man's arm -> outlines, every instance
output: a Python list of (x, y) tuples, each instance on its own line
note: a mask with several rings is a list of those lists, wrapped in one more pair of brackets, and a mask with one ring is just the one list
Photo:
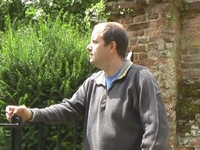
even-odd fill
[(168, 125), (168, 121), (164, 105), (163, 103), (161, 94), (157, 84), (151, 73), (147, 70), (143, 71), (139, 81), (140, 85), (140, 93), (139, 98), (140, 96), (139, 103), (140, 101), (139, 107), (140, 115), (143, 126), (144, 132), (141, 146), (142, 150), (167, 150), (169, 149), (168, 144), (169, 129)]
[(35, 108), (31, 109), (35, 114), (35, 118), (31, 121), (36, 122), (43, 122), (49, 124), (56, 123), (63, 123), (71, 121), (76, 119), (79, 118), (85, 114), (86, 104), (88, 99), (89, 99), (88, 95), (90, 84), (90, 78), (88, 78), (79, 88), (73, 95), (72, 98), (68, 99), (64, 99), (62, 103), (58, 104), (50, 105), (52, 106), (41, 109)]

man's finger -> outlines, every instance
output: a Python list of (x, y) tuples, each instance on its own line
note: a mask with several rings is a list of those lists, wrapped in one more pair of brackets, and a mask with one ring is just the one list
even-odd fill
[(12, 115), (10, 115), (7, 113), (6, 112), (6, 117), (9, 122), (13, 121), (12, 120)]
[(5, 111), (7, 112), (12, 111), (15, 109), (15, 106), (10, 105), (8, 106), (7, 106)]

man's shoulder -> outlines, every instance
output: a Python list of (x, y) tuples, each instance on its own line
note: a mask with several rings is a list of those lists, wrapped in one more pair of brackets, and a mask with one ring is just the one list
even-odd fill
[(132, 64), (130, 68), (130, 70), (131, 70), (138, 73), (142, 73), (146, 72), (150, 73), (149, 69), (145, 66), (140, 65), (136, 64)]
[(94, 73), (89, 77), (93, 80), (101, 76), (104, 76), (104, 72), (101, 70), (99, 71), (98, 71)]
[(146, 79), (154, 78), (154, 77), (152, 73), (149, 69), (148, 67), (136, 64), (134, 64), (130, 67), (129, 76), (131, 73), (131, 75), (141, 78), (145, 80)]

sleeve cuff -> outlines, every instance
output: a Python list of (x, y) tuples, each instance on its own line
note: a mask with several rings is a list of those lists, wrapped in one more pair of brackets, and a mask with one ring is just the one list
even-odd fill
[(28, 121), (30, 122), (34, 121), (36, 116), (36, 113), (31, 109), (30, 108), (31, 114), (32, 112), (31, 119)]

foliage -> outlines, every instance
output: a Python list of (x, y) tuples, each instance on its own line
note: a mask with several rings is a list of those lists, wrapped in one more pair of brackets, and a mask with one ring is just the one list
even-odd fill
[(179, 98), (177, 110), (177, 115), (179, 119), (186, 120), (191, 119), (189, 120), (194, 120), (196, 114), (200, 114), (200, 104), (198, 102), (200, 95), (199, 91), (200, 89), (200, 83), (197, 81), (193, 83), (190, 83), (184, 80), (181, 80), (179, 83)]
[(5, 128), (1, 127), (0, 128), (0, 148), (1, 150), (6, 149), (10, 149), (10, 139), (6, 138), (9, 136), (10, 136), (10, 135), (9, 131), (3, 129)]
[(190, 132), (191, 124), (191, 122), (197, 122), (198, 125), (199, 123), (199, 119), (198, 119), (200, 112), (200, 106), (199, 102), (200, 92), (200, 85), (199, 81), (197, 81), (189, 82), (185, 80), (181, 80), (180, 79), (178, 88), (179, 94), (177, 105), (177, 111), (176, 109), (177, 115), (177, 119), (182, 121), (177, 124), (177, 133), (182, 134), (180, 135), (185, 135), (186, 132)]
[[(6, 122), (5, 117), (5, 106), (9, 104), (14, 104), (19, 105), (24, 104), (30, 107), (44, 107), (54, 103), (58, 103), (65, 97), (70, 97), (87, 76), (96, 69), (88, 64), (86, 51), (84, 50), (88, 41), (88, 34), (84, 31), (90, 31), (90, 29), (95, 23), (106, 20), (107, 16), (104, 12), (105, 6), (105, 0), (92, 0), (88, 1), (76, 0), (59, 1), (47, 0), (40, 1), (32, 0), (0, 0), (0, 43), (0, 65), (2, 66), (0, 69), (0, 108), (1, 112), (0, 117), (0, 122)], [(23, 149), (37, 149), (36, 145), (37, 141), (36, 140), (38, 133), (36, 126), (28, 126), (24, 128), (24, 134)], [(61, 132), (63, 141), (62, 146), (65, 149), (71, 149), (72, 145), (72, 137), (73, 123), (63, 125)], [(45, 149), (50, 149), (55, 148), (56, 140), (55, 133), (56, 126), (48, 126), (45, 130), (44, 136), (49, 138), (45, 141), (46, 145)], [(8, 149), (9, 143), (7, 137), (11, 136), (9, 130), (3, 129), (0, 133), (1, 144), (0, 149)], [(80, 122), (77, 128), (79, 133), (77, 147), (81, 150), (82, 134), (83, 126), (81, 125), (83, 121), (79, 120), (74, 123)]]
[[(58, 18), (56, 20), (49, 19), (45, 22), (41, 21), (34, 23), (31, 22), (26, 26), (19, 24), (17, 29), (13, 30), (9, 17), (7, 17), (6, 31), (0, 34), (0, 66), (1, 64), (0, 73), (0, 108), (2, 116), (0, 116), (0, 122), (5, 122), (5, 106), (9, 104), (21, 105), (24, 104), (29, 107), (44, 107), (52, 104), (61, 102), (64, 97), (70, 97), (76, 90), (79, 86), (96, 68), (92, 67), (88, 61), (88, 55), (86, 50), (86, 46), (90, 40), (88, 32), (80, 32), (80, 28), (79, 25), (74, 26), (74, 23), (64, 23)], [(35, 127), (26, 127), (24, 130), (24, 142), (23, 149), (33, 149), (35, 143), (36, 145), (35, 137), (38, 133)], [(52, 125), (45, 130), (51, 136), (47, 143), (52, 147), (55, 147), (56, 141), (53, 135), (55, 131)], [(61, 131), (65, 133), (63, 139), (67, 140), (72, 139), (71, 135), (72, 135), (73, 124), (70, 124)], [(65, 141), (65, 149), (71, 145)]]
[[(71, 18), (68, 16), (73, 16), (73, 22), (84, 25), (84, 23), (88, 23), (96, 21), (101, 20), (105, 17), (106, 17), (104, 13), (104, 1), (106, 0), (75, 0), (77, 1), (71, 0), (61, 0), (57, 1), (51, 0), (42, 0), (44, 1), (36, 0), (0, 0), (0, 29), (4, 31), (5, 23), (5, 16), (7, 15), (11, 16), (11, 21), (14, 22), (19, 21), (22, 23), (27, 24), (30, 20), (33, 21), (37, 21), (42, 19), (45, 20), (50, 17), (51, 19), (55, 19), (59, 16), (62, 21), (67, 22), (71, 21)], [(87, 18), (86, 22), (84, 22), (84, 21), (85, 16)], [(90, 11), (89, 15), (88, 11)]]
[(109, 12), (107, 13), (104, 12), (105, 8), (105, 0), (100, 0), (100, 2), (95, 4), (96, 5), (92, 5), (92, 7), (86, 9), (85, 14), (86, 12), (86, 15), (84, 19), (84, 20), (88, 25), (89, 26), (94, 26), (95, 23), (99, 22), (103, 22), (107, 20), (108, 18)]

